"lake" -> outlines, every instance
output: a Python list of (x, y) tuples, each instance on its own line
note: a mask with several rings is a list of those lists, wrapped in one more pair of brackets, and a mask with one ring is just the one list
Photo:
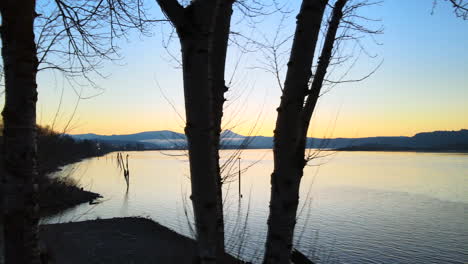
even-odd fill
[[(468, 154), (385, 152), (329, 152), (323, 151), (320, 158), (314, 160), (306, 167), (301, 187), (301, 203), (299, 207), (295, 238), (295, 247), (320, 263), (468, 263)], [(116, 152), (102, 157), (88, 159), (76, 164), (66, 166), (54, 177), (71, 177), (79, 182), (81, 186), (104, 196), (102, 203), (95, 205), (84, 204), (42, 221), (47, 223), (78, 221), (89, 219), (134, 216), (148, 217), (182, 234), (194, 237), (188, 222), (191, 218), (190, 187), (188, 161), (184, 151), (147, 151), (123, 153), (124, 157), (129, 154), (130, 187), (127, 193), (123, 174), (117, 166)], [(246, 150), (241, 153), (242, 183), (241, 188), (243, 196), (239, 203), (237, 174), (238, 160), (226, 165), (225, 173), (230, 172), (230, 181), (224, 185), (225, 200), (224, 204), (226, 225), (226, 246), (229, 252), (256, 263), (261, 261), (266, 233), (266, 221), (268, 214), (270, 180), (273, 164), (272, 150)], [(223, 163), (232, 155), (234, 151), (226, 150), (222, 152)]]

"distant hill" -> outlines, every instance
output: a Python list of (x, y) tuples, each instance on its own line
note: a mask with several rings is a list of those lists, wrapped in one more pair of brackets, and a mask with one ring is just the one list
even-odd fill
[(380, 137), (361, 139), (357, 139), (351, 144), (347, 146), (341, 146), (335, 147), (339, 150), (383, 151), (453, 151), (468, 152), (468, 130), (464, 129), (457, 131), (439, 131), (418, 133), (412, 137)]
[(166, 130), (162, 131), (153, 131), (137, 133), (133, 134), (115, 135), (107, 135), (87, 134), (71, 135), (72, 137), (80, 139), (97, 139), (110, 140), (133, 141), (156, 140), (160, 139), (161, 140), (167, 139), (180, 138), (184, 139), (186, 135)]
[[(468, 151), (468, 129), (463, 129), (459, 131), (439, 131), (418, 133), (412, 137), (377, 137), (355, 138), (335, 138), (331, 139), (315, 138), (308, 138), (308, 147), (313, 148), (319, 148), (343, 150), (391, 150), (406, 151), (410, 150), (419, 151)], [(90, 134), (70, 135), (76, 139), (87, 139), (110, 142), (113, 144), (127, 144), (137, 142), (144, 145), (148, 149), (181, 149), (186, 148), (186, 139), (184, 134), (165, 130), (163, 131), (152, 131), (133, 134), (121, 135), (104, 135)], [(222, 148), (236, 148), (240, 147), (256, 149), (265, 148), (272, 148), (273, 144), (273, 138), (261, 136), (243, 136), (229, 130), (224, 130), (221, 135), (221, 142)]]

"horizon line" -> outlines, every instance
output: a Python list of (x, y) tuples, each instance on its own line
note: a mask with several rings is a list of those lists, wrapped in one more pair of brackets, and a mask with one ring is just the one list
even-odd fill
[[(178, 132), (166, 129), (162, 129), (164, 130), (151, 130), (132, 133), (118, 134), (98, 134), (90, 132), (88, 133), (84, 133), (72, 134), (66, 133), (66, 134), (71, 136), (84, 135), (91, 134), (99, 136), (121, 136), (132, 135), (151, 132), (169, 132), (181, 134), (185, 135), (186, 134), (182, 132)], [(316, 137), (306, 136), (309, 138), (326, 138), (331, 139), (348, 138), (352, 139), (353, 138), (362, 138), (383, 137), (413, 137), (411, 136), (404, 136), (398, 135), (400, 136), (376, 136), (354, 137)], [(418, 132), (413, 135), (414, 136), (418, 134), (424, 133), (445, 132), (461, 132), (467, 130), (466, 128), (462, 128), (458, 130), (442, 130), (424, 131)], [(274, 137), (274, 136), (252, 135), (246, 136), (229, 129), (225, 129), (221, 133), (228, 131), (237, 135), (245, 137)]]

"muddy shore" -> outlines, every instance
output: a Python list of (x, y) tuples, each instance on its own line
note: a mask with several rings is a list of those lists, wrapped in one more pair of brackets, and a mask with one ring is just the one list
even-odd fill
[[(46, 225), (40, 226), (40, 237), (46, 250), (46, 257), (50, 263), (65, 263), (69, 264), (88, 263), (102, 263), (125, 264), (134, 263), (143, 264), (196, 263), (196, 245), (195, 241), (179, 234), (149, 219), (132, 217), (125, 218), (99, 219), (87, 221)], [(243, 263), (231, 256), (227, 255), (220, 263)]]

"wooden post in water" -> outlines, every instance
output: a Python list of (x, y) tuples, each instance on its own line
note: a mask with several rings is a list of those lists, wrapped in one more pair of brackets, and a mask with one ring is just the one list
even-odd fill
[(129, 186), (129, 169), (128, 162), (129, 154), (127, 154), (126, 157), (126, 170), (125, 175), (126, 173), (127, 190), (128, 190)]
[(243, 198), (242, 197), (241, 190), (241, 164), (240, 166), (241, 157), (238, 157), (238, 181), (239, 187), (238, 185), (239, 191), (239, 199)]

